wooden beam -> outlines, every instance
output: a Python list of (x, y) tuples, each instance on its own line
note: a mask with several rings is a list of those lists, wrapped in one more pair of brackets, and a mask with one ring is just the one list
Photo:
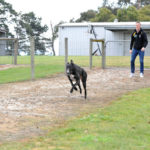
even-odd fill
[(104, 40), (103, 39), (99, 40), (95, 39), (92, 39), (92, 42), (104, 42)]

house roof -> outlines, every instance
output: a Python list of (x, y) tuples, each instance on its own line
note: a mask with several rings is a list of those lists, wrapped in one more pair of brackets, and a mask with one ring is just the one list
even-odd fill
[(7, 32), (3, 29), (0, 29), (1, 34), (2, 33), (6, 33)]
[[(108, 30), (114, 31), (123, 30), (131, 30), (135, 29), (135, 23), (137, 22), (86, 22), (82, 23), (65, 23), (59, 26), (62, 27), (85, 27), (91, 25), (93, 25), (95, 27), (103, 27)], [(141, 22), (141, 27), (146, 30), (150, 30), (150, 22)]]

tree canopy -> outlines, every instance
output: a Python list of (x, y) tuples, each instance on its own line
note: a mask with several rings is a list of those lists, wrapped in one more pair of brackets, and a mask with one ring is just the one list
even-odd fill
[(136, 21), (140, 18), (138, 18), (138, 13), (139, 13), (135, 7), (134, 6), (130, 6), (126, 9), (127, 8), (122, 8), (118, 9), (117, 13), (117, 17), (119, 21)]
[[(111, 22), (115, 20), (113, 19), (118, 19), (118, 21), (150, 21), (150, 0), (135, 0), (134, 4), (133, 1), (129, 0), (122, 0), (114, 1), (117, 3), (109, 3), (109, 0), (103, 0), (103, 2), (102, 7), (99, 7), (97, 11), (92, 10), (85, 12), (81, 13), (80, 16), (81, 14), (80, 18), (77, 19), (77, 22), (89, 21), (96, 22)], [(92, 12), (93, 15), (89, 15), (92, 14), (89, 12)]]
[(91, 21), (96, 22), (110, 22), (115, 21), (113, 20), (117, 17), (111, 12), (112, 11), (105, 7), (101, 7), (103, 8), (99, 8), (99, 12), (96, 14), (95, 18), (91, 19)]

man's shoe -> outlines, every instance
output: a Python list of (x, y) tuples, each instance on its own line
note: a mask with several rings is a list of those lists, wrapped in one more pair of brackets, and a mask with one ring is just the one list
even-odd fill
[(143, 78), (144, 77), (143, 73), (140, 73), (140, 77)]
[(130, 73), (130, 77), (131, 79), (134, 75), (134, 73)]

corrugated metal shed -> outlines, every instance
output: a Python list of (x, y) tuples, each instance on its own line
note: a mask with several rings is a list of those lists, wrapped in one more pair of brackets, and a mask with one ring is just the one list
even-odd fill
[[(60, 55), (64, 55), (64, 38), (68, 37), (68, 43), (69, 55), (89, 55), (89, 42), (90, 38), (95, 38), (94, 34), (90, 34), (90, 27), (93, 26), (97, 37), (97, 39), (105, 39), (106, 42), (107, 40), (106, 51), (106, 55), (109, 56), (124, 56), (129, 55), (129, 51), (130, 39), (131, 34), (135, 28), (135, 22), (93, 22), (85, 22), (83, 23), (67, 23), (60, 25), (59, 30), (59, 53)], [(141, 22), (142, 29), (143, 28), (146, 32), (149, 40), (150, 38), (150, 22)], [(150, 46), (148, 46), (146, 50), (146, 55), (150, 55)], [(97, 49), (97, 43), (94, 43), (93, 48), (94, 46), (93, 50)], [(121, 40), (122, 42), (114, 42), (118, 40), (118, 41)]]

